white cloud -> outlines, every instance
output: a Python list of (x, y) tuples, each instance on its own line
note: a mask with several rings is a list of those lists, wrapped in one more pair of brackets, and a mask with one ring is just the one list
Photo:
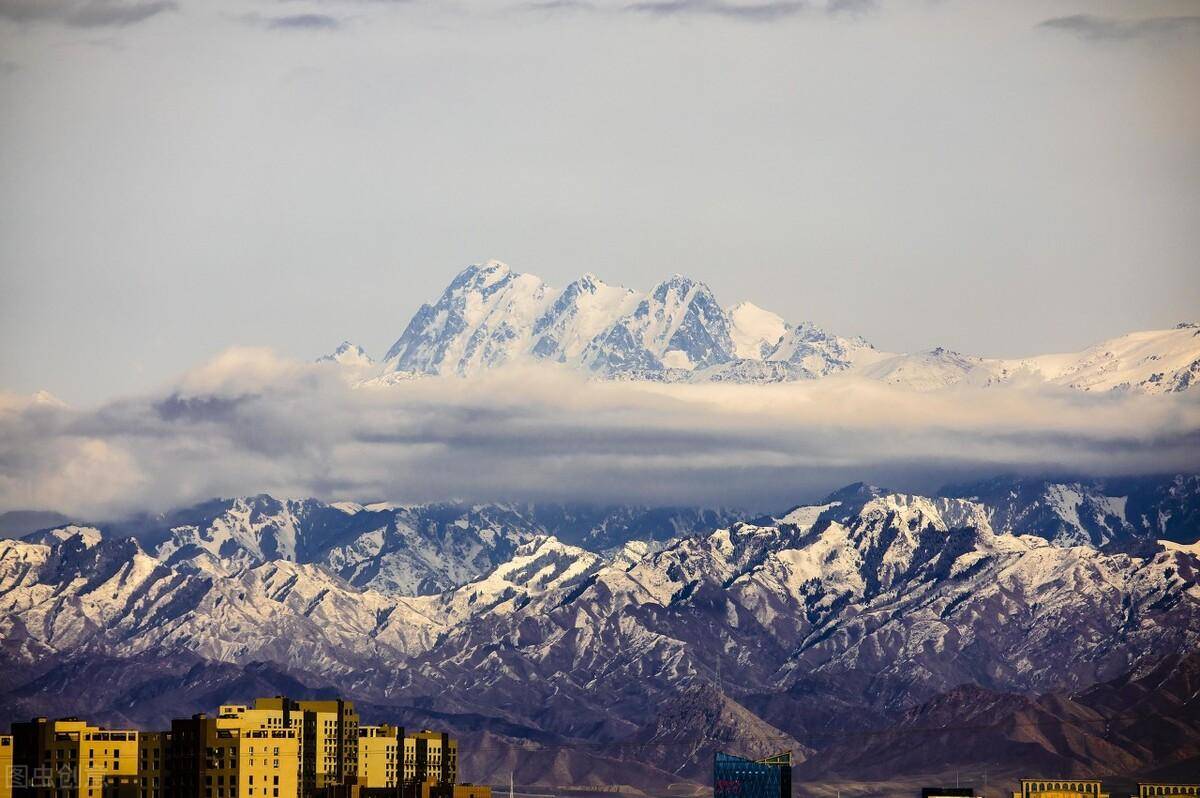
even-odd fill
[(773, 386), (703, 385), (678, 386), (590, 381), (554, 368), (500, 371), (472, 380), (429, 378), (383, 388), (354, 388), (343, 369), (283, 359), (264, 350), (235, 349), (186, 374), (158, 394), (116, 401), (91, 411), (0, 395), (0, 509), (49, 508), (93, 518), (167, 507), (207, 498), (260, 492), (331, 499), (577, 500), (721, 504), (771, 510), (859, 479), (912, 489), (930, 489), (943, 482), (1004, 472), (1065, 472), (1097, 475), (1199, 470), (1200, 400), (1191, 396), (1131, 396), (1013, 387), (914, 394), (875, 382), (841, 379)]

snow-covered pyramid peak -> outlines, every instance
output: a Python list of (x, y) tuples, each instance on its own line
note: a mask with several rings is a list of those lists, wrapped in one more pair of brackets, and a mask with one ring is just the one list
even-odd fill
[(529, 352), (533, 357), (558, 362), (577, 363), (587, 345), (605, 330), (614, 318), (631, 311), (641, 297), (637, 292), (618, 286), (609, 285), (592, 273), (587, 273), (568, 285), (545, 312), (536, 321), (533, 328), (534, 341)]
[(742, 301), (727, 310), (730, 321), (730, 332), (736, 356), (741, 358), (760, 360), (767, 358), (776, 348), (790, 327), (783, 318), (748, 301)]
[(518, 278), (524, 275), (515, 272), (506, 264), (498, 260), (493, 259), (480, 264), (473, 264), (462, 270), (451, 283), (448, 291), (469, 286), (480, 288), (487, 288), (510, 278)]
[(317, 363), (332, 363), (359, 368), (366, 368), (374, 366), (374, 361), (361, 346), (344, 340), (333, 352), (317, 359)]
[(676, 274), (654, 287), (630, 313), (616, 320), (589, 344), (583, 355), (583, 363), (591, 370), (609, 374), (670, 369), (689, 371), (726, 362), (733, 358), (733, 345), (729, 330), (729, 320), (707, 285), (680, 274)]
[(533, 324), (559, 292), (549, 288), (538, 277), (515, 272), (501, 262), (492, 260), (466, 268), (458, 274), (435, 304), (422, 306), (413, 317), (404, 333), (385, 355), (385, 371), (405, 371), (428, 374), (452, 374), (465, 375), (478, 369), (499, 365), (519, 357), (528, 351)]

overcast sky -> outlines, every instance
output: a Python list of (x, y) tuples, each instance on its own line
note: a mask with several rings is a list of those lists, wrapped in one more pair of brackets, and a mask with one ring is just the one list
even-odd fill
[(744, 299), (893, 351), (945, 346), (976, 354), (1006, 356), (1077, 349), (1108, 336), (1200, 318), (1200, 3), (1139, 0), (1128, 2), (830, 2), (684, 0), (534, 3), (460, 0), (0, 0), (0, 389), (25, 393), (42, 388), (82, 405), (154, 389), (232, 344), (263, 345), (292, 357), (314, 358), (348, 337), (378, 356), (402, 331), (411, 314), (468, 263), (494, 257), (560, 285), (585, 271), (643, 290), (675, 271), (706, 281), (726, 305)]

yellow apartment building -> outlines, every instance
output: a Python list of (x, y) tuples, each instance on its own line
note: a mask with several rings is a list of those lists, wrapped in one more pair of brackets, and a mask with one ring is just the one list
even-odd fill
[(282, 711), (290, 724), (293, 713), (298, 713), (302, 720), (300, 770), (302, 778), (301, 788), (305, 795), (324, 787), (346, 783), (358, 774), (359, 719), (352, 702), (337, 699), (295, 701), (285, 697), (256, 698), (255, 710)]
[(1200, 795), (1200, 784), (1138, 783), (1138, 798), (1194, 798)]
[(12, 724), (14, 753), (20, 748), (21, 754), (13, 757), (15, 766), (22, 769), (24, 778), (35, 798), (101, 798), (106, 786), (111, 794), (116, 787), (129, 788), (137, 777), (139, 734), (136, 730), (110, 730), (92, 726), (82, 720), (71, 718), (50, 721), (45, 718), (38, 718), (29, 722)]
[(422, 782), (431, 781), (447, 784), (456, 783), (458, 772), (457, 741), (445, 733), (423, 730), (404, 737), (402, 755), (402, 779), (407, 782)]
[(303, 759), (299, 752), (303, 752), (303, 712), (292, 712), (283, 708), (255, 708), (242, 704), (229, 704), (220, 706), (218, 713), (217, 727), (225, 729), (238, 729), (242, 731), (261, 730), (291, 730), (296, 738), (298, 754), (295, 758), (297, 785), (304, 784)]
[(393, 788), (397, 786), (399, 775), (400, 746), (404, 737), (403, 730), (393, 726), (385, 724), (378, 726), (359, 726), (358, 759), (358, 785), (368, 788)]
[(1109, 798), (1109, 794), (1102, 791), (1102, 786), (1100, 780), (1092, 780), (1070, 779), (1064, 780), (1042, 779), (1020, 779), (1020, 791), (1013, 794), (1014, 798)]
[(242, 728), (236, 723), (221, 723), (221, 719), (198, 715), (190, 719), (176, 719), (172, 725), (168, 766), (169, 795), (202, 798), (296, 798), (299, 794), (298, 774), (299, 742), (293, 729)]
[(13, 739), (11, 735), (0, 735), (0, 798), (12, 798), (14, 757)]
[[(298, 739), (303, 730), (303, 719), (301, 711), (290, 712), (282, 708), (260, 708), (242, 704), (228, 704), (219, 706), (218, 721), (234, 720), (240, 728), (255, 728), (272, 729), (289, 728), (297, 732)], [(233, 726), (225, 724), (227, 728)]]
[(299, 795), (299, 743), (293, 730), (284, 729), (258, 729), (254, 730), (239, 730), (239, 749), (238, 794), (231, 794), (229, 798), (294, 798)]

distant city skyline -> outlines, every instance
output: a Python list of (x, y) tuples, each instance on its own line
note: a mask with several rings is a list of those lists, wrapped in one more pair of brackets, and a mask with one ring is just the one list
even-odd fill
[(655, 3), (363, 2), (0, 1), (0, 275), (0, 392), (47, 391), (80, 406), (151, 391), (232, 345), (266, 346), (293, 358), (314, 359), (348, 338), (379, 358), (422, 303), (434, 301), (459, 269), (493, 257), (559, 286), (585, 272), (642, 291), (677, 271), (707, 283), (725, 305), (744, 301), (895, 352), (947, 348), (998, 358), (1074, 350), (1123, 333), (1195, 321), (1200, 303), (1200, 110), (1190, 98), (1200, 77), (1200, 20), (1193, 2), (1054, 2), (1049, 4), (694, 2)]

